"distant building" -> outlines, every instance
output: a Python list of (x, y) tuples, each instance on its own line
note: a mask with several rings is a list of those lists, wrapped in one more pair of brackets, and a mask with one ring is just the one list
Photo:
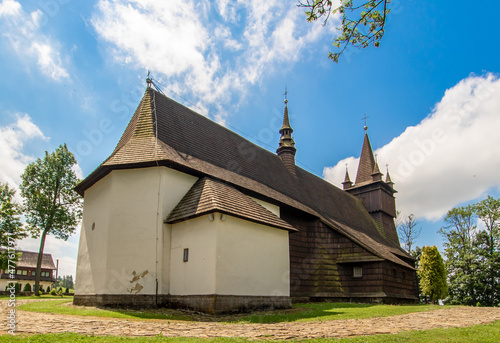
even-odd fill
[[(10, 278), (10, 275), (7, 270), (0, 270), (0, 290), (4, 291), (9, 282), (16, 282), (20, 284), (22, 290), (27, 283), (29, 283), (33, 289), (35, 282), (35, 278), (37, 265), (38, 253), (29, 251), (16, 250), (16, 253), (21, 253), (21, 254), (16, 262), (15, 277), (14, 279)], [(54, 272), (56, 268), (51, 254), (43, 254), (40, 279), (40, 286), (43, 286), (44, 291), (55, 282), (55, 276)]]
[(295, 162), (296, 149), (286, 101), (277, 154), (260, 147), (148, 87), (136, 111), (112, 154), (75, 188), (84, 198), (83, 220), (79, 246), (74, 303), (80, 305), (161, 305), (183, 307), (214, 313), (261, 308), (290, 308), (292, 299), (317, 300), (322, 299), (371, 302), (411, 302), (418, 300), (414, 259), (400, 247), (394, 220), (396, 214), (393, 184), (388, 174), (384, 180), (375, 159), (366, 132), (355, 184), (351, 182), (347, 173), (342, 190), (297, 166)]

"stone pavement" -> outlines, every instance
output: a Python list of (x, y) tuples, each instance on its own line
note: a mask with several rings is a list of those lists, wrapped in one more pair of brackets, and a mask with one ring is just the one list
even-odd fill
[[(444, 309), (387, 317), (352, 320), (340, 320), (263, 324), (229, 324), (213, 322), (196, 322), (172, 320), (135, 320), (111, 318), (90, 317), (17, 311), (17, 333), (50, 333), (73, 332), (90, 335), (141, 336), (152, 336), (160, 334), (167, 337), (198, 337), (202, 338), (219, 337), (246, 337), (252, 339), (297, 339), (356, 336), (363, 335), (386, 334), (412, 330), (427, 330), (437, 328), (463, 327), (487, 323), (500, 320), (500, 308), (472, 307), (456, 307), (449, 309)], [(7, 301), (0, 301), (0, 313), (3, 324), (7, 314)], [(5, 324), (0, 326), (0, 334), (6, 334)], [(19, 300), (17, 304), (22, 304), (27, 300)]]

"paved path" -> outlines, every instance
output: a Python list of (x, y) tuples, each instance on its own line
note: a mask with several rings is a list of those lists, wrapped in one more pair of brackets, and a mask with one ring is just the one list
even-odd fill
[[(197, 322), (158, 320), (134, 320), (110, 318), (75, 316), (17, 311), (17, 333), (49, 333), (72, 332), (84, 334), (99, 335), (152, 336), (160, 334), (169, 337), (247, 337), (251, 339), (298, 339), (336, 337), (343, 337), (392, 333), (411, 330), (427, 330), (437, 328), (444, 328), (461, 327), (488, 323), (493, 321), (500, 320), (500, 308), (455, 307), (451, 309), (445, 309), (379, 318), (351, 320), (340, 320), (287, 323), (263, 324), (226, 324), (214, 322)], [(3, 323), (8, 309), (6, 301), (0, 301), (0, 311)], [(0, 326), (0, 334), (5, 333), (5, 324)], [(18, 301), (18, 305), (25, 301)]]

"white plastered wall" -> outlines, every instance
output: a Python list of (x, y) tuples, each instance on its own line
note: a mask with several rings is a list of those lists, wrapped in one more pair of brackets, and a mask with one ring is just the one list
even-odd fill
[(288, 231), (275, 228), (229, 216), (225, 216), (225, 220), (218, 219), (217, 256), (217, 294), (226, 295), (267, 296), (289, 296), (289, 240)]
[[(170, 294), (175, 295), (204, 295), (216, 293), (216, 250), (217, 222), (209, 219), (209, 215), (199, 217), (172, 225), (171, 243), (170, 278)], [(188, 261), (184, 263), (184, 249), (189, 249)]]
[[(289, 250), (288, 231), (282, 230), (226, 215), (214, 213), (172, 225), (172, 243), (170, 267), (171, 295), (203, 295), (210, 294), (252, 296), (289, 296)], [(183, 255), (184, 249), (189, 249), (189, 262), (183, 262)]]
[(161, 272), (168, 274), (169, 254), (162, 254), (163, 247), (170, 244), (170, 232), (165, 230), (164, 219), (192, 186), (198, 178), (164, 167), (152, 167), (135, 169), (115, 170), (85, 191), (83, 220), (79, 248), (75, 290), (76, 294), (156, 294), (156, 279), (161, 293), (168, 293), (168, 279)]
[(280, 207), (278, 206), (264, 201), (253, 197), (250, 198), (268, 210), (274, 214), (278, 217), (280, 217)]

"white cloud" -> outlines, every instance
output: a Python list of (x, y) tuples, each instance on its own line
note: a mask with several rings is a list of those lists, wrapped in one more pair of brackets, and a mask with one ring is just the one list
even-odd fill
[[(92, 18), (91, 23), (101, 39), (112, 45), (108, 50), (116, 61), (133, 65), (139, 68), (154, 71), (156, 77), (182, 95), (189, 94), (199, 99), (207, 106), (218, 111), (235, 95), (243, 95), (248, 86), (256, 84), (263, 75), (271, 73), (276, 65), (296, 62), (308, 45), (318, 40), (322, 34), (331, 35), (329, 28), (324, 29), (320, 23), (307, 23), (302, 9), (296, 7), (296, 3), (277, 0), (231, 1), (224, 0), (204, 1), (107, 0), (99, 0)], [(334, 26), (336, 18), (331, 17), (330, 27)], [(217, 113), (219, 120), (225, 114)]]
[(49, 140), (36, 125), (32, 121), (28, 114), (17, 114), (16, 122), (0, 128), (0, 145), (3, 149), (0, 149), (0, 159), (2, 162), (0, 165), (0, 182), (7, 182), (12, 186), (18, 186), (20, 181), (20, 176), (23, 172), (27, 164), (35, 159), (31, 156), (24, 154), (23, 149), (26, 143), (33, 140)]
[(17, 1), (11, 0), (4, 0), (0, 5), (0, 17), (5, 16), (17, 15), (21, 10), (21, 6)]
[(30, 13), (25, 12), (19, 2), (12, 0), (3, 0), (0, 4), (0, 26), (3, 32), (2, 36), (8, 40), (16, 53), (22, 58), (34, 59), (42, 73), (54, 80), (58, 81), (69, 78), (69, 74), (63, 66), (62, 60), (59, 51), (59, 43), (41, 33), (41, 29), (44, 14), (41, 10), (37, 10)]
[[(481, 76), (470, 76), (446, 91), (444, 96), (431, 113), (419, 124), (413, 127), (409, 127), (399, 136), (383, 147), (376, 150), (381, 168), (388, 162), (391, 176), (397, 190), (397, 206), (405, 213), (413, 213), (418, 217), (434, 220), (441, 218), (448, 210), (461, 203), (475, 199), (486, 193), (490, 189), (500, 187), (500, 179), (497, 174), (500, 169), (500, 147), (498, 136), (500, 129), (500, 80), (492, 74)], [(349, 163), (351, 180), (356, 174), (358, 159), (351, 157), (339, 162), (336, 166), (324, 168), (324, 178), (339, 186), (345, 176), (345, 163)]]

